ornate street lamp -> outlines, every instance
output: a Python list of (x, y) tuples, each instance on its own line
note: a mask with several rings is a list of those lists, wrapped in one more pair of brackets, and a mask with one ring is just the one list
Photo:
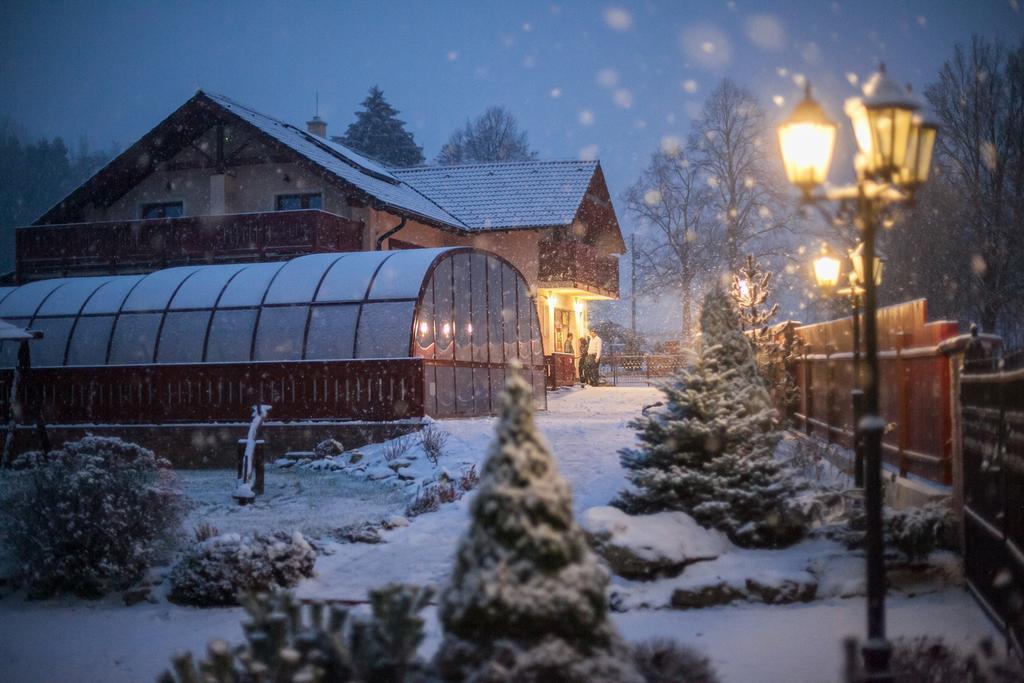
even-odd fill
[[(864, 86), (863, 97), (847, 100), (845, 109), (850, 118), (859, 151), (855, 160), (858, 181), (853, 187), (837, 188), (815, 195), (814, 190), (824, 182), (834, 143), (834, 135), (824, 133), (822, 108), (807, 95), (790, 118), (779, 127), (779, 142), (788, 178), (802, 191), (802, 201), (826, 212), (824, 202), (839, 201), (841, 211), (854, 214), (863, 237), (854, 262), (859, 287), (863, 287), (865, 362), (863, 415), (855, 426), (863, 442), (865, 462), (865, 499), (867, 542), (868, 637), (863, 649), (868, 681), (892, 681), (889, 665), (891, 646), (885, 637), (885, 587), (882, 526), (881, 451), (885, 423), (879, 413), (877, 309), (877, 289), (880, 283), (881, 263), (876, 254), (875, 235), (883, 215), (892, 205), (908, 201), (913, 193), (927, 178), (937, 129), (915, 113), (920, 106), (907, 90), (886, 76), (884, 66)], [(817, 120), (819, 134), (797, 131), (809, 131)]]
[(827, 245), (823, 243), (818, 257), (813, 260), (813, 270), (816, 282), (820, 288), (829, 294), (834, 292), (840, 280), (841, 262), (839, 258), (834, 255)]

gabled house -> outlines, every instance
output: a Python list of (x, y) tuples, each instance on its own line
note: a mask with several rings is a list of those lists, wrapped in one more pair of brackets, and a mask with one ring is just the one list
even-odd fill
[(515, 265), (528, 282), (540, 319), (545, 355), (562, 349), (568, 331), (576, 338), (587, 325), (587, 300), (618, 298), (618, 255), (626, 250), (600, 164), (596, 161), (539, 161), (391, 169), (326, 138), (326, 123), (316, 117), (303, 129), (258, 112), (221, 95), (199, 92), (29, 227), (17, 228), (15, 284), (51, 277), (145, 273), (174, 265), (268, 261), (321, 252), (386, 250), (419, 247), (467, 246), (494, 252)]

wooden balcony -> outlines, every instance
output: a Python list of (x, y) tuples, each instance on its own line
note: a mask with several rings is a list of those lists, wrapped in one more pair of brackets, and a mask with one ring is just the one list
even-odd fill
[(578, 291), (582, 295), (597, 295), (593, 298), (610, 298), (617, 299), (619, 295), (619, 269), (617, 256), (601, 253), (596, 248), (580, 242), (570, 241), (548, 241), (540, 242), (539, 249), (538, 285), (543, 288), (570, 290)]
[(60, 276), (143, 272), (171, 266), (195, 263), (220, 263), (279, 260), (309, 253), (362, 250), (364, 224), (319, 209), (290, 211), (181, 217), (177, 218), (18, 227), (16, 231), (16, 279), (20, 282)]

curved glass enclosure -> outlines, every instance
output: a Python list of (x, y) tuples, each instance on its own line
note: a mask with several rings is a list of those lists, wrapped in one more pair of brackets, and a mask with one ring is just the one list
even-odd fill
[[(513, 265), (493, 254), (464, 247), (375, 252), (354, 252), (305, 255), (285, 262), (174, 267), (149, 274), (52, 279), (0, 290), (0, 318), (19, 326), (44, 332), (42, 339), (31, 342), (33, 367), (89, 370), (102, 367), (180, 366), (185, 383), (194, 371), (183, 366), (269, 362), (364, 361), (417, 358), (422, 361), (422, 410), (438, 416), (485, 414), (497, 410), (507, 362), (518, 359), (542, 406), (544, 401), (544, 363), (536, 304), (522, 275)], [(0, 342), (0, 360), (6, 368), (15, 364), (17, 344)], [(381, 396), (385, 385), (377, 383), (375, 391)], [(326, 389), (316, 389), (322, 400)]]

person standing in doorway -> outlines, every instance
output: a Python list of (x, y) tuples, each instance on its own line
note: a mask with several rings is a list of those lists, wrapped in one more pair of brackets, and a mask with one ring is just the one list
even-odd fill
[(588, 365), (589, 383), (593, 386), (597, 386), (600, 380), (599, 371), (599, 366), (602, 348), (602, 341), (596, 331), (590, 331), (590, 340), (588, 346)]
[(575, 351), (573, 341), (573, 333), (569, 332), (564, 343), (563, 352), (575, 356)]
[(581, 386), (586, 386), (588, 378), (588, 351), (589, 339), (586, 331), (582, 331), (579, 343), (579, 350), (578, 373)]

